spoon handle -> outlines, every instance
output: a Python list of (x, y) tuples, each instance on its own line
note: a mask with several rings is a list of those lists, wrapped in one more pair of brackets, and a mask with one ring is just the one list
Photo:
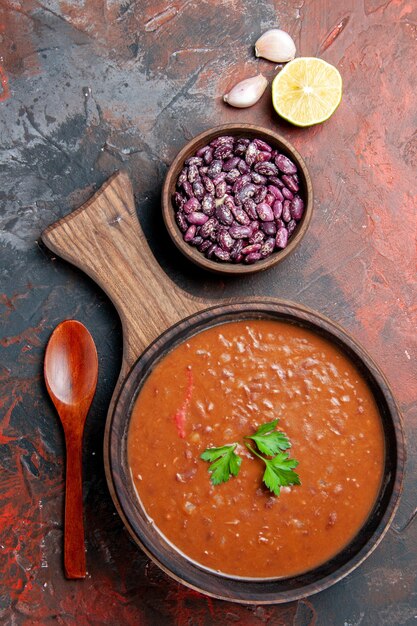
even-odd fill
[(64, 560), (65, 574), (68, 579), (74, 579), (85, 578), (86, 574), (86, 563), (83, 518), (82, 475), (82, 435), (77, 435), (69, 432), (66, 436), (66, 484), (65, 507), (64, 552)]

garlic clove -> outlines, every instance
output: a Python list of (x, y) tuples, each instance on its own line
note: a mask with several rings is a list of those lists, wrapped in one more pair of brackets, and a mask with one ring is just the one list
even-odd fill
[(294, 42), (290, 35), (284, 31), (279, 29), (270, 29), (263, 34), (257, 41), (255, 45), (255, 55), (277, 63), (287, 62), (293, 60), (296, 54), (296, 47)]
[(254, 105), (262, 96), (268, 84), (268, 80), (261, 74), (242, 81), (236, 84), (230, 91), (230, 92), (224, 95), (223, 100), (230, 105), (237, 108), (245, 108)]

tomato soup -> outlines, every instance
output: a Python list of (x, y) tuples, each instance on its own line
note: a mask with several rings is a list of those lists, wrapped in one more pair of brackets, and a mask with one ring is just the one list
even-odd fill
[[(371, 391), (351, 360), (330, 342), (311, 331), (289, 323), (270, 320), (248, 320), (221, 324), (201, 332), (175, 348), (156, 364), (144, 383), (133, 408), (128, 437), (128, 460), (137, 493), (148, 516), (163, 535), (189, 558), (210, 569), (229, 575), (255, 578), (291, 576), (310, 570), (332, 558), (352, 540), (366, 520), (375, 502), (381, 483), (384, 465), (384, 434), (380, 416)], [(262, 482), (264, 463), (247, 449), (244, 436), (253, 435), (259, 426), (278, 418), (278, 427), (291, 441), (290, 456), (298, 461), (297, 471), (302, 485), (283, 486), (277, 497)], [(205, 449), (237, 443), (235, 452), (242, 458), (239, 474), (218, 486), (210, 482), (209, 464), (199, 458)]]

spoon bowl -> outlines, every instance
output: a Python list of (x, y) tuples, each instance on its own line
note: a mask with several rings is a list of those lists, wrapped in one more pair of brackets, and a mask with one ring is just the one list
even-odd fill
[(58, 325), (52, 334), (47, 346), (44, 364), (44, 376), (48, 392), (55, 406), (64, 429), (66, 445), (66, 483), (64, 549), (64, 565), (66, 578), (84, 578), (86, 574), (86, 566), (84, 540), (82, 487), (82, 443), (85, 421), (96, 389), (98, 373), (98, 361), (96, 348), (92, 337), (84, 325), (75, 320), (67, 320)]
[(50, 338), (45, 358), (45, 379), (48, 390), (57, 409), (57, 404), (68, 406), (80, 406), (90, 405), (95, 390), (97, 379), (97, 354), (93, 339), (84, 325), (74, 320), (68, 320), (58, 325)]

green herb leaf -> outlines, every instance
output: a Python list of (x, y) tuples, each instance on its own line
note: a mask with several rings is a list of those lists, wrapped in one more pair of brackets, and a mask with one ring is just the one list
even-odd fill
[(213, 485), (217, 485), (228, 481), (231, 476), (236, 476), (238, 475), (242, 459), (235, 453), (237, 443), (220, 447), (208, 448), (201, 454), (200, 458), (205, 461), (210, 462), (211, 464), (208, 470), (211, 475), (210, 479)]
[(248, 444), (246, 444), (250, 451), (265, 463), (266, 467), (263, 477), (263, 481), (267, 488), (276, 495), (280, 496), (280, 488), (284, 486), (297, 485), (301, 484), (299, 476), (293, 469), (299, 465), (297, 460), (289, 458), (288, 453), (279, 452), (273, 459), (266, 459), (260, 455)]
[(291, 447), (291, 444), (286, 436), (283, 432), (275, 430), (279, 420), (277, 418), (271, 422), (261, 425), (255, 433), (256, 434), (244, 438), (254, 440), (260, 452), (269, 456), (273, 456)]

